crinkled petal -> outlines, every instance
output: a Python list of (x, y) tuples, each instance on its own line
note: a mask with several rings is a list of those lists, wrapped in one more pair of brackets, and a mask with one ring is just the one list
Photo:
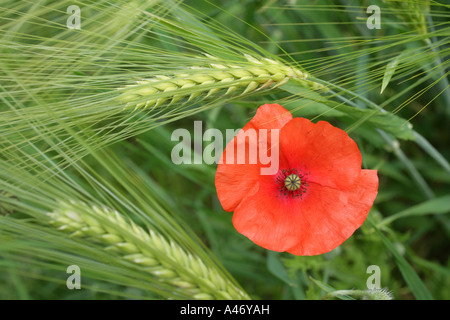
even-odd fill
[(257, 129), (280, 129), (293, 118), (291, 113), (279, 104), (264, 104), (258, 108), (256, 113), (254, 117), (244, 126), (244, 130), (250, 127)]
[(308, 181), (314, 182), (321, 185), (341, 189), (351, 187), (359, 176), (361, 169), (362, 158), (360, 152), (356, 143), (348, 136), (346, 132), (324, 121), (319, 121), (316, 125), (304, 118), (295, 118), (284, 126), (280, 132), (280, 152), (288, 160), (290, 168), (300, 169), (304, 172), (309, 172)]
[(377, 194), (378, 184), (377, 172), (373, 170), (361, 170), (359, 176), (352, 187), (345, 190), (340, 190), (312, 183), (308, 187), (308, 192), (301, 198), (294, 198), (280, 194), (269, 177), (262, 178), (258, 192), (246, 198), (235, 210), (233, 216), (233, 223), (237, 231), (241, 233), (260, 246), (270, 250), (279, 251), (286, 251), (296, 255), (316, 255), (330, 251), (344, 242), (364, 222)]
[[(216, 173), (215, 182), (218, 197), (225, 211), (233, 211), (239, 204), (243, 198), (253, 193), (258, 189), (261, 172), (261, 167), (269, 165), (261, 164), (259, 154), (259, 145), (271, 146), (271, 129), (280, 129), (293, 118), (288, 111), (278, 104), (265, 104), (258, 108), (256, 114), (226, 147), (219, 162)], [(238, 135), (246, 135), (251, 138), (252, 136), (250, 131), (254, 131), (256, 138), (239, 139)], [(239, 150), (245, 150), (245, 158), (239, 159), (240, 154)], [(260, 129), (266, 129), (266, 136), (259, 135)], [(270, 146), (268, 155), (271, 155)]]

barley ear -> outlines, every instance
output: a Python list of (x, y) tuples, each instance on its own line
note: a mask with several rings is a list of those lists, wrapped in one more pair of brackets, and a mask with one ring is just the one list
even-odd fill
[(258, 59), (249, 55), (243, 55), (247, 63), (239, 64), (232, 64), (207, 54), (207, 63), (200, 66), (191, 66), (180, 72), (167, 75), (157, 75), (147, 79), (143, 79), (120, 89), (119, 101), (125, 105), (125, 109), (151, 110), (160, 107), (186, 103), (198, 98), (206, 99), (222, 96), (229, 96), (239, 94), (243, 95), (266, 89), (274, 89), (284, 84), (291, 79), (300, 79), (301, 84), (315, 90), (323, 90), (326, 86), (307, 80), (308, 75), (304, 72), (275, 60), (264, 58)]
[(72, 201), (68, 202), (60, 202), (58, 208), (47, 214), (50, 218), (50, 224), (62, 231), (70, 233), (74, 237), (84, 237), (101, 244), (108, 250), (118, 255), (124, 260), (135, 264), (153, 276), (156, 280), (180, 289), (186, 294), (195, 299), (249, 299), (248, 295), (236, 286), (230, 279), (226, 278), (216, 269), (205, 265), (201, 259), (188, 252), (172, 240), (167, 239), (157, 232), (151, 229), (147, 230), (115, 211), (106, 207), (91, 206), (85, 203)]

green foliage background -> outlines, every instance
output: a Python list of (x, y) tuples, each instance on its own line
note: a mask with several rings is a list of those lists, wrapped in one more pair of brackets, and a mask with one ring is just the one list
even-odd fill
[[(77, 199), (94, 204), (106, 204), (143, 225), (149, 225), (203, 259), (206, 263), (237, 283), (254, 299), (322, 299), (327, 292), (348, 289), (366, 290), (367, 266), (378, 265), (381, 271), (381, 286), (392, 291), (394, 299), (450, 299), (449, 220), (450, 203), (449, 128), (450, 109), (449, 66), (449, 6), (443, 1), (302, 1), (236, 1), (120, 1), (7, 1), (0, 5), (0, 185), (2, 191), (0, 225), (0, 299), (43, 299), (190, 298), (181, 292), (161, 284), (138, 268), (124, 264), (90, 239), (76, 239), (49, 226), (46, 213), (56, 209), (59, 200)], [(361, 228), (339, 248), (320, 256), (302, 257), (268, 251), (258, 247), (233, 229), (230, 213), (225, 213), (218, 202), (214, 185), (215, 165), (175, 165), (171, 160), (171, 149), (179, 142), (171, 141), (171, 133), (178, 128), (193, 130), (193, 121), (203, 120), (204, 128), (241, 129), (261, 104), (279, 102), (299, 117), (328, 121), (347, 131), (360, 147), (363, 157), (363, 168), (378, 169), (380, 181), (379, 193), (369, 218)], [(228, 97), (220, 94), (211, 98), (144, 111), (126, 111), (117, 99), (118, 89), (141, 79), (178, 72), (201, 62), (206, 52), (226, 61), (238, 61), (245, 54), (278, 59), (308, 72), (312, 79), (328, 87), (329, 93), (311, 89), (293, 80), (274, 90), (262, 90)], [(82, 291), (66, 289), (66, 267), (77, 263), (82, 269)], [(81, 7), (81, 30), (66, 29), (67, 7), (74, 4)], [(373, 3), (381, 7), (381, 29), (368, 29), (366, 8)]]

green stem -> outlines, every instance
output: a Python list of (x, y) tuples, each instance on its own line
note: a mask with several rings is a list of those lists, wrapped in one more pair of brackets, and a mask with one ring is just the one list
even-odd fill
[[(445, 68), (440, 71), (440, 80), (437, 84), (439, 87), (439, 91), (444, 92), (443, 96), (444, 102), (445, 107), (446, 105), (446, 112), (450, 117), (450, 85), (445, 73)], [(428, 46), (435, 55), (435, 67), (442, 65), (444, 64), (438, 54), (435, 44), (438, 42), (436, 36), (433, 35), (429, 38), (425, 39), (425, 41)], [(432, 34), (435, 32), (432, 18), (429, 13), (426, 17), (427, 22)]]

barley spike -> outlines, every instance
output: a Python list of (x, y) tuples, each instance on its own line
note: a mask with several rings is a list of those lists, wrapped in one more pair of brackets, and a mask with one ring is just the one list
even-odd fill
[(118, 98), (125, 105), (125, 109), (133, 108), (137, 110), (153, 109), (162, 106), (169, 106), (184, 100), (184, 104), (198, 97), (209, 98), (220, 95), (227, 96), (240, 92), (241, 95), (268, 88), (276, 88), (284, 84), (290, 79), (301, 79), (303, 84), (317, 90), (318, 83), (307, 80), (308, 75), (298, 69), (285, 65), (278, 61), (265, 58), (258, 59), (249, 55), (243, 55), (248, 63), (240, 65), (226, 63), (210, 55), (206, 55), (210, 62), (203, 66), (192, 66), (181, 72), (168, 75), (157, 75), (151, 78), (140, 80), (132, 84), (120, 89), (121, 93)]
[(175, 242), (164, 237), (154, 230), (149, 229), (148, 231), (120, 214), (116, 211), (106, 207), (91, 206), (82, 202), (68, 201), (70, 202), (59, 202), (59, 206), (52, 212), (47, 214), (50, 218), (50, 224), (62, 231), (71, 233), (71, 237), (84, 237), (103, 244), (108, 251), (115, 252), (124, 260), (138, 265), (151, 274), (158, 280), (181, 289), (194, 299), (249, 299), (248, 295), (213, 268), (206, 266), (201, 259), (187, 252)]

